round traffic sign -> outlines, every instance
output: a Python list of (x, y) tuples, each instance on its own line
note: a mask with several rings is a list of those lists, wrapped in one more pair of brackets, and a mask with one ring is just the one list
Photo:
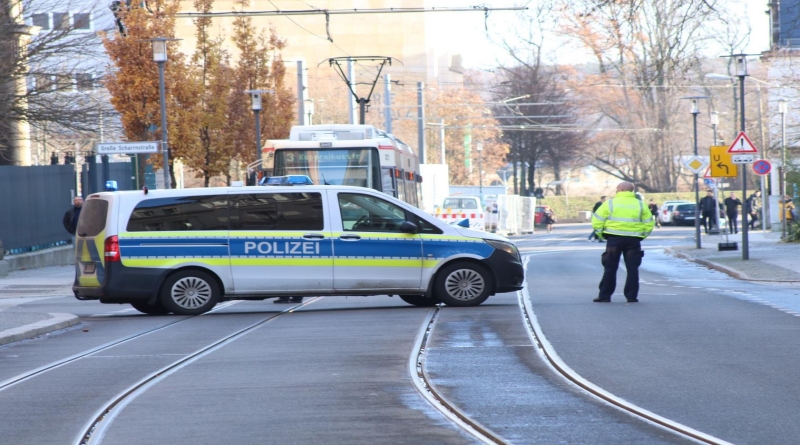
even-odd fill
[(755, 173), (759, 175), (765, 175), (770, 173), (771, 169), (771, 164), (769, 161), (762, 159), (763, 160), (758, 160), (753, 163), (752, 168)]

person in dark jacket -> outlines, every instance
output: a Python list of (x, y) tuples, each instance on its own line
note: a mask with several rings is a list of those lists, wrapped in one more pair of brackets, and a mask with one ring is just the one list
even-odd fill
[(716, 228), (716, 211), (717, 201), (714, 199), (712, 190), (707, 190), (707, 195), (700, 200), (699, 205), (701, 213), (701, 220), (706, 234), (708, 234), (710, 229)]
[(72, 236), (74, 243), (77, 226), (80, 213), (82, 209), (83, 198), (77, 195), (73, 200), (73, 208), (69, 209), (65, 214), (62, 221), (65, 228)]
[(652, 198), (649, 202), (648, 207), (652, 215), (654, 216), (655, 220), (655, 227), (660, 228), (661, 228), (661, 225), (659, 217), (659, 210), (658, 206)]
[(758, 189), (748, 198), (745, 204), (746, 210), (749, 214), (749, 222), (748, 222), (750, 229), (755, 229), (755, 224), (759, 219), (759, 213), (761, 209), (761, 199), (760, 197), (761, 193)]
[[(605, 196), (601, 196), (599, 201), (594, 204), (592, 212), (594, 214), (597, 210), (605, 201), (607, 197)], [(593, 231), (588, 238), (589, 243), (590, 242), (594, 240), (592, 239), (597, 239), (599, 243), (600, 242), (604, 242), (605, 241), (599, 239), (593, 229)]]
[(738, 207), (742, 206), (742, 202), (736, 196), (735, 192), (731, 192), (728, 198), (727, 197), (724, 201), (725, 210), (728, 221), (729, 231), (732, 230), (734, 234), (738, 233), (738, 227), (737, 223), (738, 215)]

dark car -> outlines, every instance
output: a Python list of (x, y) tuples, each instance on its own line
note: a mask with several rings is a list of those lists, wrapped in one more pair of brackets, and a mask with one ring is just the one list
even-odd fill
[(692, 203), (681, 203), (674, 205), (672, 213), (672, 224), (676, 225), (691, 226), (695, 226), (696, 212), (696, 204)]

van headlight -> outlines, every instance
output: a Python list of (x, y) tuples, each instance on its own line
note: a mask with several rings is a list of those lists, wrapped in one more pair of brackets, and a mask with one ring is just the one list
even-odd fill
[(517, 259), (521, 261), (521, 257), (517, 248), (514, 244), (502, 241), (492, 240), (483, 240), (488, 244), (494, 248), (501, 251), (505, 252), (511, 255)]

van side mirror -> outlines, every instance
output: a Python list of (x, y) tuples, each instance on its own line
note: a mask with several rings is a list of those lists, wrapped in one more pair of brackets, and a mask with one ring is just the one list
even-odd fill
[(468, 229), (470, 228), (470, 224), (469, 219), (463, 219), (457, 223), (457, 226)]
[(408, 221), (404, 221), (401, 225), (399, 230), (403, 233), (416, 234), (419, 230), (417, 225)]

